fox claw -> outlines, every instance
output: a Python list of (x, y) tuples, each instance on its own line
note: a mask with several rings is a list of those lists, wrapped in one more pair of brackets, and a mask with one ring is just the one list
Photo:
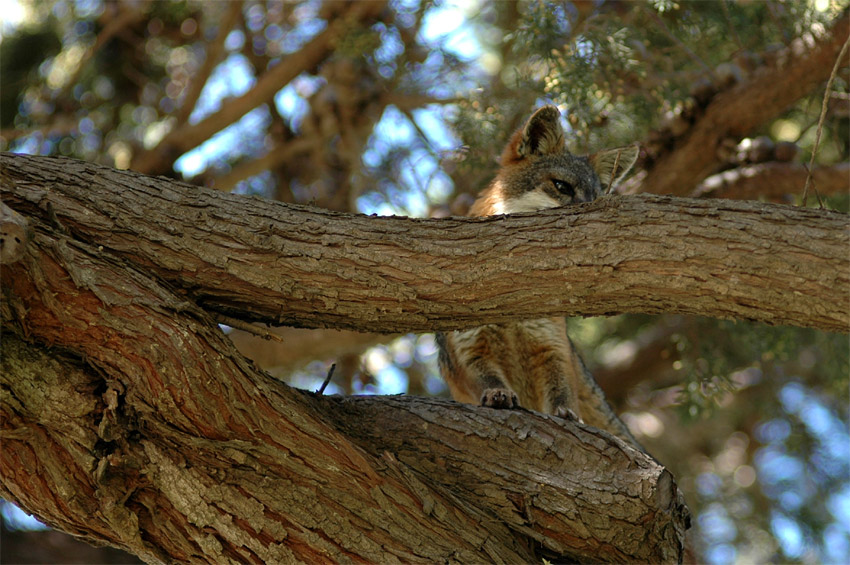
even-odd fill
[(481, 399), (481, 405), (498, 409), (508, 409), (519, 408), (518, 396), (512, 390), (508, 389), (497, 388), (484, 390)]
[(562, 406), (558, 406), (554, 411), (554, 415), (568, 420), (575, 421), (583, 423), (583, 420), (572, 410), (568, 408)]

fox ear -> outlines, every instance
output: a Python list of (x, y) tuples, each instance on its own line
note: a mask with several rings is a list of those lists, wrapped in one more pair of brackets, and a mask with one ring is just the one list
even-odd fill
[(602, 186), (611, 188), (617, 184), (628, 172), (632, 167), (636, 161), (639, 153), (639, 146), (636, 144), (629, 146), (621, 147), (607, 150), (603, 150), (588, 156), (588, 160), (600, 179)]
[(515, 133), (505, 150), (502, 157), (503, 164), (520, 161), (530, 156), (552, 154), (564, 151), (565, 145), (564, 134), (560, 121), (560, 113), (555, 106), (545, 106), (538, 110), (531, 116), (523, 127)]

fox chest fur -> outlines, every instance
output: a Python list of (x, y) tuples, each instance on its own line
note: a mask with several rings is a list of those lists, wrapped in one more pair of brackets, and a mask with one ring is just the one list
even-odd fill
[[(506, 324), (490, 325), (438, 335), (441, 348), (440, 363), (444, 377), (454, 399), (461, 402), (507, 408), (521, 406), (541, 412), (566, 415), (569, 409), (578, 416), (579, 408), (575, 392), (578, 388), (577, 375), (572, 348), (567, 337), (564, 318), (532, 320)], [(515, 400), (508, 394), (500, 404), (497, 398), (484, 398), (485, 390), (497, 391), (504, 388), (516, 394)]]
[[(610, 409), (576, 353), (567, 335), (564, 318), (546, 318), (506, 324), (490, 325), (437, 335), (441, 371), (455, 400), (498, 408), (521, 407), (562, 416), (590, 418), (597, 427), (610, 428), (609, 421), (613, 414), (596, 414)], [(628, 147), (604, 151), (588, 156), (575, 156), (566, 149), (558, 110), (550, 105), (535, 112), (524, 126), (514, 134), (501, 156), (501, 167), (491, 184), (483, 191), (470, 210), (470, 217), (531, 211), (590, 201), (602, 195), (605, 189), (624, 176), (637, 158), (637, 147)], [(614, 425), (616, 434), (622, 431), (620, 423)]]

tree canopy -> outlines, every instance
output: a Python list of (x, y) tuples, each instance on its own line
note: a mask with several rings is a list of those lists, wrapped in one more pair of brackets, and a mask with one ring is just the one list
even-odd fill
[[(2, 495), (73, 535), (135, 549), (149, 562), (218, 554), (237, 561), (262, 558), (271, 539), (297, 556), (332, 559), (342, 551), (370, 560), (441, 555), (401, 545), (392, 524), (411, 520), (454, 548), (456, 561), (514, 559), (594, 554), (601, 560), (676, 560), (664, 544), (636, 547), (632, 518), (674, 505), (662, 466), (625, 450), (604, 463), (605, 438), (540, 417), (486, 412), (437, 400), (316, 396), (278, 389), (266, 375), (315, 391), (336, 363), (328, 393), (447, 395), (437, 375), (433, 331), (539, 315), (569, 315), (570, 330), (589, 367), (646, 449), (672, 473), (693, 513), (692, 541), (699, 561), (843, 561), (850, 553), (848, 400), (848, 204), (850, 200), (850, 80), (846, 53), (849, 31), (847, 1), (589, 2), (246, 2), (16, 2), (17, 24), (4, 23), (0, 48), (0, 149), (33, 157), (2, 156), (3, 233)], [(509, 218), (459, 219), (496, 170), (496, 158), (510, 133), (542, 102), (559, 105), (576, 153), (640, 142), (638, 170), (614, 195), (588, 205)], [(600, 544), (611, 517), (593, 513), (575, 488), (545, 473), (555, 460), (596, 470), (585, 480), (604, 493), (613, 480), (624, 490), (621, 538)], [(276, 498), (295, 506), (356, 509), (355, 527), (374, 526), (360, 541), (346, 534), (342, 510), (322, 526), (299, 514), (300, 529), (257, 530)], [(507, 454), (491, 446), (533, 437), (520, 448), (525, 466), (499, 469)], [(343, 486), (331, 471), (340, 452), (361, 472)], [(225, 460), (242, 462), (219, 488), (205, 472)], [(233, 485), (261, 469), (294, 484)], [(650, 521), (647, 537), (675, 541), (661, 521)], [(95, 507), (102, 515), (83, 531), (73, 517)], [(48, 484), (65, 498), (48, 504), (33, 495)], [(193, 486), (196, 499), (168, 486), (175, 476)], [(280, 459), (307, 447), (318, 453), (313, 461)], [(20, 259), (9, 234), (21, 234), (29, 246)], [(46, 456), (66, 451), (79, 467)], [(653, 492), (629, 490), (640, 480), (651, 481)], [(523, 480), (539, 472), (539, 492)], [(29, 474), (44, 484), (24, 489)], [(39, 158), (69, 156), (88, 163)], [(209, 378), (191, 378), (193, 365)], [(154, 461), (162, 476), (146, 474)]]

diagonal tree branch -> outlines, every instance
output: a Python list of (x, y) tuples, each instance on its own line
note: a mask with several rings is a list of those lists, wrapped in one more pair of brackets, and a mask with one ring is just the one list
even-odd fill
[(186, 93), (176, 114), (177, 124), (181, 125), (186, 122), (194, 109), (208, 79), (220, 61), (225, 50), (225, 40), (236, 24), (241, 13), (243, 4), (242, 0), (231, 0), (224, 10), (224, 17), (217, 25), (217, 32), (216, 37), (206, 43), (205, 57), (200, 69), (193, 75)]
[(198, 145), (260, 105), (272, 101), (277, 92), (301, 73), (316, 66), (332, 52), (335, 40), (354, 22), (367, 21), (381, 12), (385, 5), (384, 0), (353, 2), (345, 14), (332, 21), (327, 28), (297, 52), (287, 56), (274, 67), (260, 77), (252, 88), (244, 94), (224, 102), (219, 110), (197, 123), (177, 128), (165, 136), (155, 148), (135, 155), (129, 168), (137, 171), (153, 174), (164, 173), (179, 155)]
[(444, 330), (551, 315), (604, 315), (623, 312), (680, 313), (753, 320), (846, 332), (850, 323), (850, 265), (846, 251), (850, 238), (848, 216), (840, 213), (750, 202), (683, 199), (648, 195), (602, 199), (590, 204), (516, 216), (430, 220), (351, 215), (242, 197), (66, 159), (2, 155), (3, 201), (33, 222), (47, 227), (58, 222), (80, 241), (95, 242), (122, 260), (153, 272), (186, 292), (206, 309), (250, 321), (305, 327), (330, 327), (387, 333)]
[(672, 149), (658, 157), (642, 177), (639, 190), (665, 194), (686, 195), (692, 192), (699, 182), (714, 171), (721, 161), (717, 151), (725, 138), (740, 139), (779, 114), (827, 80), (850, 30), (850, 13), (846, 9), (825, 36), (815, 40), (810, 37), (797, 39), (772, 66), (761, 68), (747, 81), (717, 95), (687, 133), (677, 141)]
[(407, 398), (338, 399), (304, 394), (270, 379), (239, 355), (204, 310), (185, 300), (184, 292), (115, 256), (100, 245), (75, 239), (73, 227), (57, 212), (49, 224), (40, 222), (25, 257), (2, 270), (3, 367), (0, 373), (1, 493), (52, 525), (87, 539), (122, 547), (152, 562), (281, 562), (341, 559), (380, 561), (392, 555), (405, 562), (506, 560), (517, 562), (539, 560), (540, 556), (624, 562), (680, 561), (686, 514), (670, 474), (648, 457), (606, 434), (578, 424), (532, 413), (497, 411), (434, 400)]
[(151, 3), (143, 2), (138, 4), (115, 3), (106, 5), (108, 12), (103, 15), (104, 27), (98, 34), (96, 40), (85, 52), (65, 81), (64, 86), (53, 95), (54, 100), (67, 97), (73, 87), (77, 84), (80, 77), (93, 57), (118, 34), (141, 21), (145, 17)]

